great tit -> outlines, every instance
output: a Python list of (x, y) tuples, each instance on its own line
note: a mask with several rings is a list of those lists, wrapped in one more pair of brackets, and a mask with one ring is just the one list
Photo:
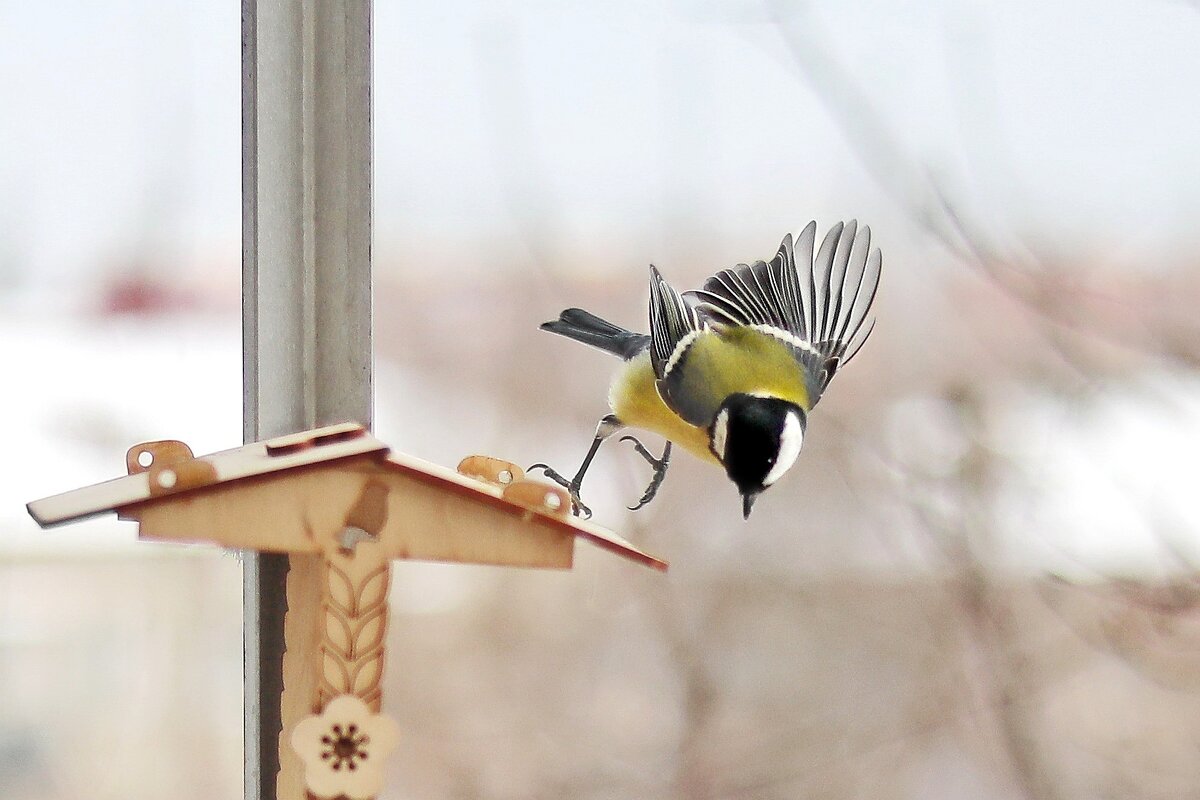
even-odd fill
[(575, 514), (592, 515), (579, 496), (584, 476), (602, 442), (627, 426), (652, 431), (667, 439), (662, 456), (656, 458), (635, 437), (625, 436), (656, 471), (635, 511), (653, 499), (666, 473), (674, 442), (700, 458), (721, 465), (741, 495), (744, 518), (748, 518), (756, 498), (788, 472), (799, 454), (811, 412), (836, 372), (855, 356), (874, 328), (874, 319), (867, 323), (880, 279), (882, 262), (879, 248), (872, 250), (870, 228), (839, 222), (829, 229), (814, 257), (816, 221), (809, 223), (794, 242), (789, 232), (771, 261), (736, 265), (709, 278), (699, 290), (678, 293), (650, 266), (649, 335), (631, 332), (576, 307), (540, 327), (618, 356), (625, 362), (610, 385), (609, 402), (613, 413), (601, 419), (587, 455), (571, 481), (545, 464), (532, 465), (569, 491)]

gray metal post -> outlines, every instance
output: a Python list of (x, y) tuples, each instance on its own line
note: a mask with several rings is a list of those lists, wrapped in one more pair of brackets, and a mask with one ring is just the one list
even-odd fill
[[(372, 409), (371, 302), (371, 0), (242, 0), (242, 62), (244, 439), (248, 442), (328, 423), (351, 420), (370, 425)], [(297, 651), (314, 638), (320, 592), (314, 558), (248, 553), (244, 570), (246, 799), (251, 800), (300, 800), (305, 796), (297, 762), (280, 740), (281, 729), (309, 711), (284, 701), (284, 683), (291, 697), (304, 697), (313, 678), (285, 658), (285, 646)]]

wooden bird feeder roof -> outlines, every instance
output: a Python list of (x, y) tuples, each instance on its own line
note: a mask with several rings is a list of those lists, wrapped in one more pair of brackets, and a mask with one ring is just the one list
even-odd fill
[(629, 560), (663, 571), (668, 565), (609, 531), (570, 515), (570, 499), (560, 487), (525, 479), (522, 469), (508, 462), (484, 456), (467, 457), (455, 471), (391, 450), (359, 425), (346, 422), (197, 457), (185, 443), (173, 440), (146, 442), (130, 448), (125, 457), (128, 475), (28, 503), (28, 511), (43, 529), (115, 510), (120, 518), (138, 520), (141, 538), (183, 541), (214, 541), (226, 546), (278, 552), (317, 552), (320, 531), (352, 529), (386, 544), (393, 557), (550, 567), (571, 567), (574, 539), (581, 538)]

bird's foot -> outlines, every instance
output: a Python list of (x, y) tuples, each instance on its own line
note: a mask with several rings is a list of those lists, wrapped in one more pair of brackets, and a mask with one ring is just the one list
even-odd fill
[(666, 443), (661, 457), (654, 457), (638, 439), (631, 435), (621, 436), (621, 441), (632, 441), (635, 449), (655, 470), (654, 474), (641, 499), (633, 506), (627, 507), (631, 510), (635, 511), (645, 506), (655, 497), (665, 477), (669, 464), (672, 445), (670, 441)]
[(558, 472), (546, 464), (538, 463), (527, 468), (526, 472), (529, 473), (536, 469), (542, 471), (547, 478), (567, 490), (572, 504), (572, 513), (586, 520), (592, 516), (592, 511), (580, 499), (581, 479), (577, 476), (576, 480), (568, 480)]

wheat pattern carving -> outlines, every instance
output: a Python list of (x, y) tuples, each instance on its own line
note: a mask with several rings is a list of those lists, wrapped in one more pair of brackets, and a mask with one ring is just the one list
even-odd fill
[(325, 629), (322, 639), (322, 657), (321, 706), (337, 695), (350, 694), (357, 696), (376, 713), (381, 709), (381, 680), (383, 672), (390, 566), (386, 558), (377, 557), (373, 544), (360, 543), (352, 554), (335, 554), (327, 560), (328, 577), (324, 605)]

